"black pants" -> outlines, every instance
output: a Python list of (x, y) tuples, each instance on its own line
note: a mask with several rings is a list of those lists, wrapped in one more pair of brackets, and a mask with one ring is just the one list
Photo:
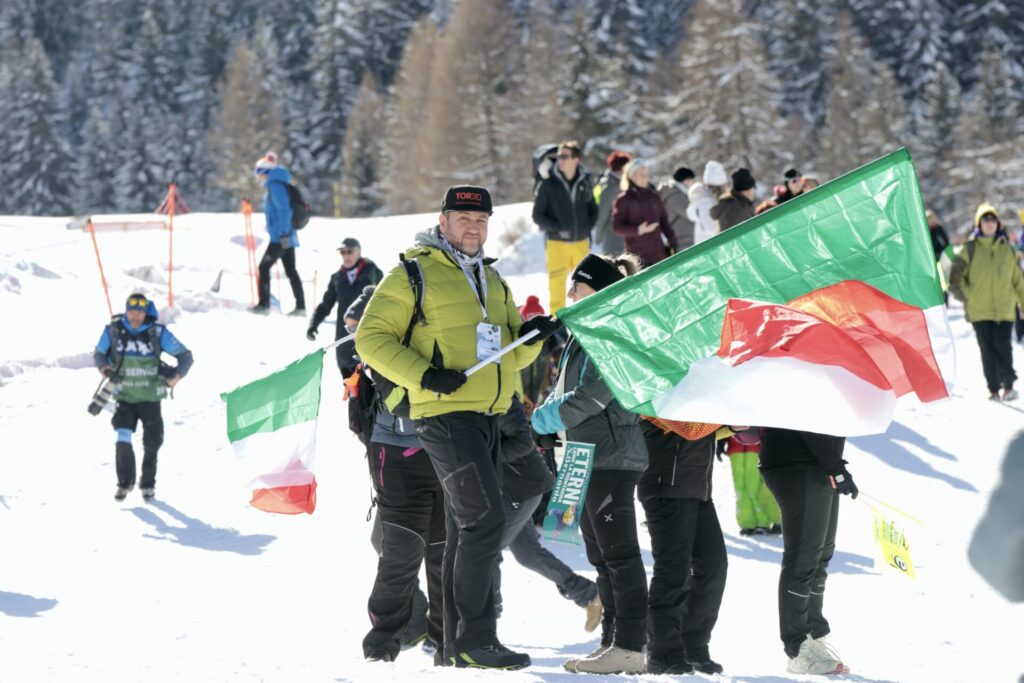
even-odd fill
[(787, 656), (795, 657), (808, 634), (815, 638), (823, 637), (831, 631), (823, 613), (823, 603), (828, 564), (834, 554), (840, 495), (832, 488), (828, 477), (819, 466), (811, 464), (782, 469), (767, 469), (762, 472), (766, 484), (778, 501), (782, 516), (784, 550), (778, 590), (779, 602), (780, 633)]
[(501, 496), (499, 418), (471, 412), (456, 412), (417, 421), (417, 431), (422, 445), (428, 453), (444, 492), (447, 534), (442, 571), (444, 598), (444, 633), (445, 657), (497, 642), (492, 578), (501, 543), (505, 521)]
[(650, 656), (663, 661), (682, 658), (691, 661), (704, 661), (710, 659), (708, 646), (720, 609), (726, 581), (728, 561), (722, 532), (713, 501), (679, 498), (653, 498), (642, 502), (651, 539), (654, 562), (649, 599), (648, 631)]
[(996, 393), (1001, 388), (1011, 389), (1016, 379), (1012, 358), (1012, 340), (1013, 322), (980, 321), (973, 323), (982, 358), (983, 370), (990, 393)]
[(613, 644), (625, 649), (642, 652), (646, 639), (647, 591), (646, 572), (641, 558), (637, 535), (634, 493), (642, 473), (638, 471), (605, 469), (593, 471), (585, 498), (580, 524), (588, 559), (597, 571), (597, 585), (603, 608), (602, 645)]
[(273, 265), (280, 259), (283, 265), (291, 286), (297, 309), (305, 309), (303, 285), (296, 269), (295, 248), (283, 249), (279, 243), (270, 243), (267, 248), (258, 266), (259, 277), (258, 282), (258, 307), (269, 307), (270, 285), (270, 271)]
[(427, 622), (427, 636), (437, 644), (442, 644), (442, 617), (443, 597), (441, 585), (442, 558), (445, 539), (445, 527), (441, 487), (428, 456), (421, 450), (406, 455), (407, 449), (396, 446), (372, 443), (369, 457), (382, 530), (381, 546), (376, 579), (368, 601), (368, 611), (372, 626), (363, 641), (364, 656), (374, 652), (385, 652), (396, 658), (400, 650), (402, 634), (412, 614), (414, 595), (418, 586), (419, 567), (426, 562), (429, 615)]
[[(138, 422), (142, 422), (144, 455), (142, 465), (142, 475), (139, 484), (140, 488), (154, 488), (157, 468), (157, 458), (159, 449), (163, 443), (164, 431), (160, 401), (131, 403), (118, 402), (111, 422), (115, 430), (120, 429), (129, 429), (134, 433)], [(115, 449), (116, 472), (119, 487), (130, 488), (136, 484), (136, 462), (132, 443), (117, 441)]]

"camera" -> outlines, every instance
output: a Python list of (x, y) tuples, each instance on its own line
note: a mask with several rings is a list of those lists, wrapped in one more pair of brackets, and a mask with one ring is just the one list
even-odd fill
[(90, 403), (87, 408), (88, 412), (93, 415), (98, 415), (110, 401), (113, 394), (116, 393), (120, 386), (116, 380), (106, 376), (101, 382), (94, 394)]

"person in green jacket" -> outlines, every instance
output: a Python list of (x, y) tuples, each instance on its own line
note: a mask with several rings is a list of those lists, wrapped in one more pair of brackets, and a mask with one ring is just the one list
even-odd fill
[(983, 202), (975, 213), (975, 230), (973, 236), (959, 252), (953, 265), (950, 280), (950, 290), (957, 299), (964, 302), (966, 318), (974, 327), (981, 353), (983, 368), (991, 400), (1013, 401), (1020, 395), (1013, 387), (1016, 377), (1012, 360), (1012, 333), (1018, 302), (1024, 307), (1024, 275), (1018, 265), (1016, 256), (994, 206)]
[[(443, 647), (434, 663), (462, 667), (517, 669), (530, 665), (530, 656), (506, 649), (498, 640), (491, 578), (500, 549), (505, 521), (501, 496), (500, 417), (510, 409), (520, 370), (535, 360), (544, 340), (561, 326), (554, 317), (536, 316), (524, 324), (509, 289), (483, 252), (493, 205), (487, 188), (455, 185), (446, 192), (437, 226), (418, 234), (416, 246), (406, 252), (405, 259), (414, 259), (422, 277), (418, 297), (405, 266), (401, 263), (384, 277), (370, 300), (357, 330), (356, 348), (361, 360), (398, 386), (392, 394), (406, 393), (418, 436), (443, 486), (446, 517), (446, 544), (442, 567), (442, 590), (444, 594)], [(465, 370), (535, 329), (539, 334), (469, 377)], [(394, 408), (395, 400), (389, 395), (384, 404)]]

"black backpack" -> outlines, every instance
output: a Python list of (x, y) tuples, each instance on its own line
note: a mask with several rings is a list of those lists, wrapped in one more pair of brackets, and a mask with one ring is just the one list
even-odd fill
[(304, 228), (309, 222), (312, 212), (310, 205), (305, 200), (300, 190), (294, 185), (286, 182), (285, 186), (288, 196), (290, 206), (292, 210), (292, 227), (297, 230)]
[[(390, 412), (397, 417), (404, 418), (410, 418), (410, 404), (407, 391), (373, 368), (373, 378), (376, 390), (376, 399)], [(422, 308), (424, 297), (424, 281), (419, 265), (415, 259), (406, 259), (404, 255), (400, 255), (400, 260), (406, 271), (409, 283), (415, 295), (415, 304), (413, 314), (401, 343), (408, 348), (415, 325), (419, 322), (426, 325), (426, 321)], [(392, 395), (396, 390), (401, 392), (401, 400), (398, 399), (398, 394)]]

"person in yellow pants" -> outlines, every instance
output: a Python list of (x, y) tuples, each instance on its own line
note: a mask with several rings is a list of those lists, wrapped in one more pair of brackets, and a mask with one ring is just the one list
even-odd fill
[(598, 217), (598, 207), (593, 195), (593, 181), (580, 163), (581, 152), (578, 142), (569, 140), (558, 144), (556, 164), (541, 173), (542, 182), (538, 185), (532, 215), (534, 221), (546, 236), (546, 263), (549, 275), (550, 303), (549, 311), (552, 315), (565, 305), (566, 277), (589, 252), (591, 233)]
[(730, 437), (726, 447), (730, 460), (736, 497), (736, 516), (741, 535), (770, 534), (781, 534), (781, 514), (778, 504), (770, 490), (766, 487), (758, 467), (759, 461), (760, 439), (754, 428), (737, 436)]
[(550, 310), (553, 314), (566, 305), (565, 301), (567, 286), (567, 276), (575, 267), (590, 251), (590, 240), (583, 240), (572, 242), (567, 242), (549, 238), (546, 243), (546, 264), (549, 276)]

